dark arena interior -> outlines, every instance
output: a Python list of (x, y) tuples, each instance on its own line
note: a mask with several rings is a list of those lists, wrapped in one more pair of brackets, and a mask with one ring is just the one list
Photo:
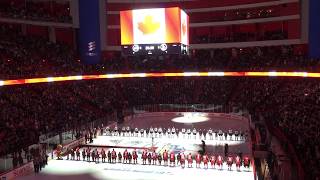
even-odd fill
[(320, 43), (320, 0), (0, 0), (0, 180), (7, 180), (164, 180), (169, 179), (194, 180), (198, 179), (251, 180), (320, 180)]

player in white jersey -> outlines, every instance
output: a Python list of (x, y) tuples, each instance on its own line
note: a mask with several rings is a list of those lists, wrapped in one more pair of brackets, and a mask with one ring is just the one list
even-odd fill
[(158, 132), (160, 139), (162, 137), (163, 131), (161, 127), (158, 128)]
[(139, 131), (140, 130), (136, 127), (134, 131), (134, 136), (137, 137), (138, 137)]
[(192, 138), (191, 137), (191, 131), (192, 130), (188, 129), (187, 130), (188, 139)]
[(149, 137), (153, 137), (154, 131), (152, 127), (150, 127), (149, 132)]
[(194, 127), (192, 132), (194, 139), (196, 139), (197, 131)]
[(183, 138), (185, 138), (186, 130), (185, 128), (182, 128), (181, 133), (182, 131)]
[(167, 130), (167, 134), (168, 138), (171, 138), (171, 129), (169, 127)]

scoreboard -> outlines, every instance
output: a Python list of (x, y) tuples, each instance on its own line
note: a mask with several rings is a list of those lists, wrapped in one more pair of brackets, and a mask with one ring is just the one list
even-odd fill
[(187, 14), (182, 10), (178, 7), (173, 7), (171, 8), (163, 8), (145, 9), (129, 10), (120, 12), (121, 40), (122, 52), (127, 55), (146, 54), (188, 54), (189, 36), (189, 18)]

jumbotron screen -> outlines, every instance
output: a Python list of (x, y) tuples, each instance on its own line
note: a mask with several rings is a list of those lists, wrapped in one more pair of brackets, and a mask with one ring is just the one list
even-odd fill
[(182, 10), (178, 7), (174, 7), (170, 8), (164, 8), (142, 9), (122, 11), (120, 13), (121, 37), (121, 44), (124, 51), (127, 47), (133, 54), (139, 51), (147, 52), (149, 54), (158, 50), (163, 52), (170, 53), (170, 48), (182, 49), (185, 50), (189, 44), (189, 18), (187, 14)]

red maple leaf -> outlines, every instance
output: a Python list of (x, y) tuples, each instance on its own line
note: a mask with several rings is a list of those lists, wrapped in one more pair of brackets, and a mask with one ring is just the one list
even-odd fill
[(152, 34), (156, 32), (160, 27), (160, 22), (155, 22), (152, 16), (148, 15), (144, 18), (143, 22), (138, 23), (138, 29), (144, 34)]

